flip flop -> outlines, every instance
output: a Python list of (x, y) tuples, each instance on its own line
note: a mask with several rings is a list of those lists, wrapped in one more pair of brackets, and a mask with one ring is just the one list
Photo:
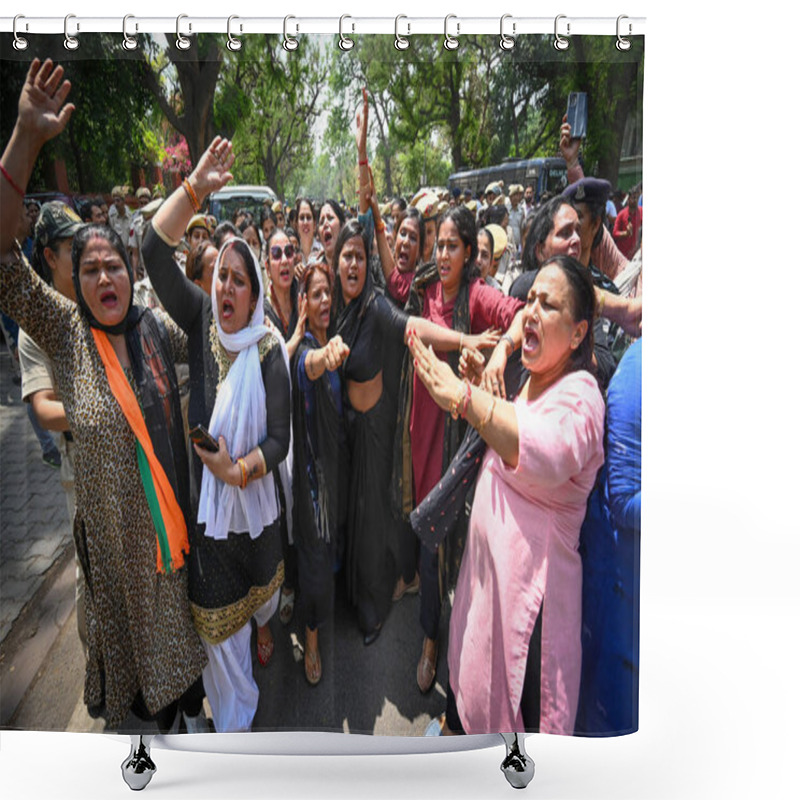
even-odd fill
[(315, 686), (320, 682), (322, 675), (322, 670), (321, 659), (319, 650), (306, 650), (304, 666), (306, 679), (311, 686)]

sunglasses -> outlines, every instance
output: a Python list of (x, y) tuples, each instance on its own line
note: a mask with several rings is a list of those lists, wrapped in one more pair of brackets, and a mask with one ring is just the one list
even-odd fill
[(295, 252), (295, 247), (290, 243), (283, 247), (276, 245), (271, 246), (270, 251), (270, 255), (273, 260), (280, 260), (285, 253), (286, 258), (290, 260), (294, 258)]

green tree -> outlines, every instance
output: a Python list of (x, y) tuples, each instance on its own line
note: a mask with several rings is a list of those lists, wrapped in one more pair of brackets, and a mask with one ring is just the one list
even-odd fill
[(280, 36), (266, 36), (247, 40), (245, 49), (238, 53), (235, 70), (228, 68), (222, 72), (217, 92), (219, 106), (231, 117), (230, 124), (237, 126), (233, 141), (237, 155), (237, 175), (248, 175), (254, 183), (265, 182), (280, 193), (284, 192), (289, 176), (310, 162), (314, 155), (313, 127), (322, 110), (322, 91), (326, 81), (326, 54), (315, 39), (308, 40), (294, 53), (288, 54), (282, 49)]
[(618, 52), (611, 37), (593, 36), (572, 37), (570, 46), (566, 51), (555, 52), (550, 35), (518, 37), (514, 50), (504, 54), (492, 76), (492, 92), (494, 113), (498, 120), (498, 142), (492, 160), (496, 161), (509, 154), (521, 157), (557, 155), (559, 131), (570, 91), (586, 91), (588, 102), (588, 134), (583, 146), (583, 157), (588, 171), (617, 183), (622, 144), (626, 129), (633, 125), (634, 150), (641, 147), (643, 41), (641, 37), (633, 37), (631, 50)]
[(191, 46), (186, 50), (178, 50), (173, 37), (166, 37), (166, 48), (162, 48), (152, 36), (140, 36), (140, 46), (133, 51), (143, 68), (143, 80), (169, 123), (186, 138), (191, 160), (195, 165), (217, 133), (230, 137), (234, 130), (218, 129), (214, 112), (216, 87), (226, 50), (221, 43), (225, 37), (209, 34), (190, 36)]
[[(147, 122), (154, 114), (152, 99), (144, 84), (140, 62), (121, 47), (121, 36), (109, 34), (92, 34), (80, 36), (81, 46), (75, 53), (65, 50), (60, 38), (46, 35), (30, 36), (30, 51), (42, 59), (49, 57), (64, 66), (66, 76), (72, 83), (70, 98), (77, 108), (63, 134), (45, 145), (30, 184), (31, 189), (53, 189), (56, 185), (54, 164), (57, 159), (64, 160), (70, 185), (83, 194), (110, 190), (113, 184), (130, 183), (133, 169), (147, 162), (153, 151), (147, 133)], [(0, 84), (2, 88), (2, 133), (4, 141), (8, 141), (17, 113), (17, 102), (30, 62), (0, 58)]]

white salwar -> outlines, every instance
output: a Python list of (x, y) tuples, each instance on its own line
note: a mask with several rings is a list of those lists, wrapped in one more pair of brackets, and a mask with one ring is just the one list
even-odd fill
[[(214, 319), (221, 344), (228, 351), (238, 354), (219, 390), (209, 425), (210, 433), (216, 438), (224, 436), (231, 458), (243, 457), (267, 436), (268, 426), (265, 391), (261, 376), (258, 343), (269, 331), (276, 335), (288, 371), (288, 357), (283, 337), (263, 315), (263, 282), (257, 260), (253, 257), (259, 284), (255, 309), (248, 325), (234, 334), (226, 334), (219, 326), (216, 293), (212, 288), (211, 296)], [(250, 731), (258, 704), (259, 690), (253, 675), (250, 624), (245, 625), (218, 645), (203, 641), (209, 662), (203, 671), (204, 687), (211, 707), (215, 730), (219, 732)], [(204, 466), (197, 521), (205, 524), (205, 536), (219, 540), (227, 539), (229, 532), (247, 533), (254, 539), (282, 513), (273, 473), (252, 482), (244, 489), (224, 484)], [(280, 592), (276, 591), (253, 615), (259, 628), (265, 626), (278, 609)], [(287, 506), (291, 501), (292, 445), (290, 440), (289, 454), (277, 471), (284, 484)], [(223, 244), (217, 259), (212, 286), (216, 283), (223, 255), (235, 238)], [(287, 510), (287, 523), (291, 520), (291, 506)]]

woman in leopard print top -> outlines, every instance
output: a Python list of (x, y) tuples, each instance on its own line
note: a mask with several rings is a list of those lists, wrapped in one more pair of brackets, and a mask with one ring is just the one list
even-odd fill
[[(170, 331), (151, 312), (132, 306), (132, 277), (124, 245), (110, 229), (92, 226), (78, 236), (72, 262), (79, 306), (49, 287), (32, 271), (13, 240), (19, 194), (27, 184), (41, 145), (64, 129), (71, 107), (63, 105), (70, 85), (60, 82), (64, 71), (34, 59), (20, 98), (18, 120), (2, 158), (3, 174), (0, 197), (0, 306), (30, 334), (51, 359), (75, 446), (76, 513), (73, 534), (86, 579), (87, 659), (84, 698), (91, 715), (105, 717), (109, 729), (139, 729), (135, 717), (156, 718), (162, 731), (171, 725), (179, 701), (193, 692), (193, 714), (199, 712), (202, 697), (199, 679), (206, 659), (193, 625), (187, 595), (187, 570), (182, 565), (187, 540), (188, 482), (173, 358), (175, 349), (185, 348), (185, 338), (174, 325)], [(164, 538), (160, 541), (155, 513), (145, 488), (145, 470), (157, 487)], [(121, 392), (131, 401), (127, 408), (141, 424), (136, 435), (119, 397)], [(140, 456), (141, 441), (149, 442), (150, 456), (145, 456), (146, 471)], [(111, 371), (118, 378), (117, 393), (110, 386)]]

